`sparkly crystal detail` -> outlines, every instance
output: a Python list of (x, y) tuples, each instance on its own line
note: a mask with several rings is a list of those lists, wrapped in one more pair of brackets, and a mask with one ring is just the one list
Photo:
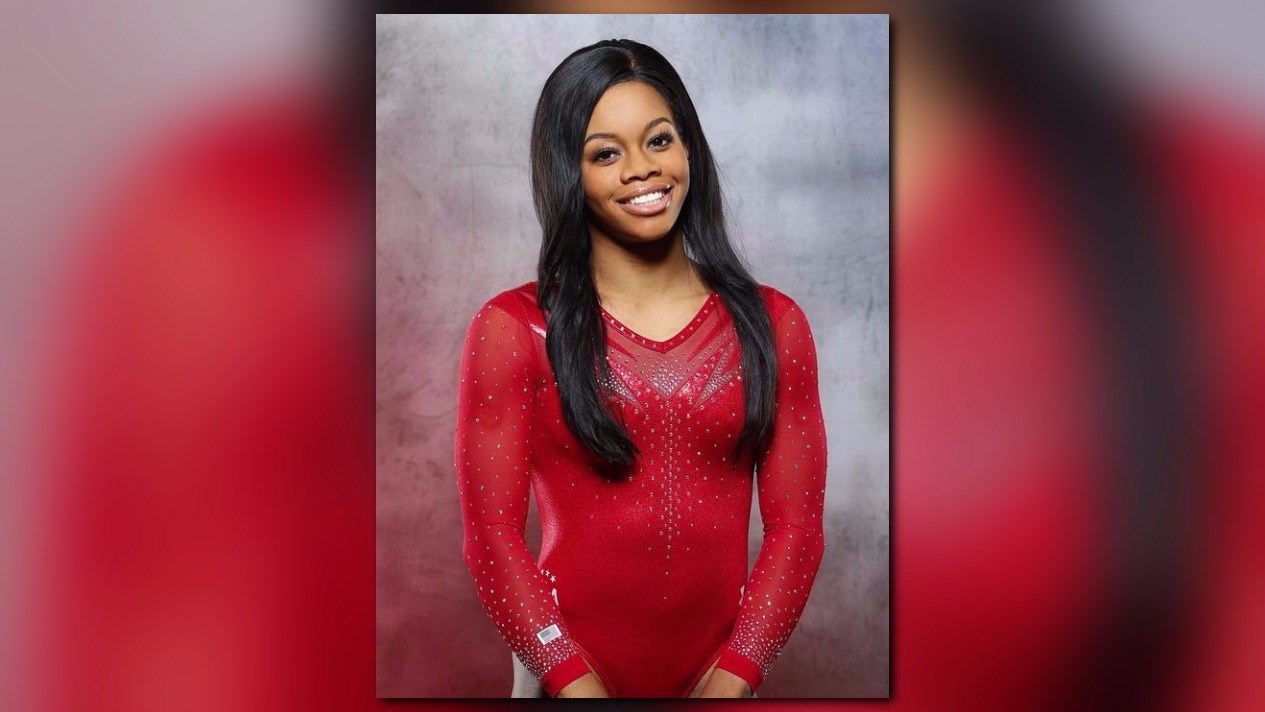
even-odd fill
[[(607, 406), (616, 411), (640, 453), (623, 479), (599, 478), (595, 461), (568, 427), (545, 350), (546, 319), (534, 302), (534, 282), (498, 296), (477, 313), (464, 342), (454, 455), (465, 533), (463, 551), (480, 599), (497, 629), (530, 673), (556, 688), (582, 666), (579, 645), (598, 656), (591, 661), (609, 672), (618, 697), (682, 697), (689, 693), (668, 680), (692, 678), (708, 660), (681, 659), (680, 649), (725, 649), (752, 662), (730, 672), (767, 676), (798, 623), (823, 554), (822, 512), (825, 492), (826, 442), (818, 394), (815, 352), (805, 315), (786, 296), (761, 286), (774, 326), (778, 359), (778, 385), (773, 437), (767, 448), (733, 467), (726, 456), (741, 434), (744, 417), (740, 345), (729, 312), (715, 294), (680, 332), (664, 342), (645, 339), (603, 312), (607, 330), (607, 371), (599, 381)], [(621, 659), (622, 641), (601, 638), (630, 627), (656, 631), (664, 651), (648, 669), (642, 652)], [(753, 486), (757, 487), (764, 537), (754, 568), (746, 567)], [(537, 495), (542, 533), (539, 562), (526, 546), (524, 532), (531, 490)], [(738, 607), (700, 603), (713, 591), (741, 591)]]
[(695, 403), (696, 408), (701, 407), (722, 388), (734, 380), (737, 370), (731, 366), (731, 362), (738, 354), (736, 342), (727, 340), (718, 345), (715, 356), (715, 363), (710, 370)]
[(626, 403), (634, 408), (638, 406), (637, 398), (629, 387), (625, 379), (631, 376), (624, 369), (612, 364), (607, 372), (599, 376), (599, 385), (608, 392), (618, 396)]

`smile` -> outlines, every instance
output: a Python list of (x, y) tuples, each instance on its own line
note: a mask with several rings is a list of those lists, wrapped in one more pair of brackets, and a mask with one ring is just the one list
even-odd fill
[(639, 216), (652, 216), (663, 212), (670, 206), (672, 186), (657, 186), (651, 189), (637, 194), (630, 198), (616, 201), (626, 212)]

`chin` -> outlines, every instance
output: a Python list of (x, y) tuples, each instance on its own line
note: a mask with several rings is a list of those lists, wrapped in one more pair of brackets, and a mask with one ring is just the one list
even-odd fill
[(646, 243), (658, 241), (670, 235), (672, 231), (671, 226), (662, 230), (657, 230), (621, 231), (619, 234), (627, 241), (641, 243)]
[(612, 226), (616, 228), (615, 233), (627, 240), (642, 242), (652, 242), (663, 238), (671, 234), (677, 223), (677, 215), (661, 215), (652, 220), (639, 220), (635, 222), (619, 221)]

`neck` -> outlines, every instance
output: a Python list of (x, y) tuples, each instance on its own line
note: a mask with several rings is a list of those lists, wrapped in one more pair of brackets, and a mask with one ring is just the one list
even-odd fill
[(636, 302), (688, 297), (709, 293), (709, 288), (699, 275), (696, 267), (685, 253), (680, 232), (676, 229), (661, 239), (642, 243), (627, 243), (614, 240), (592, 228), (592, 261), (595, 284), (601, 301)]

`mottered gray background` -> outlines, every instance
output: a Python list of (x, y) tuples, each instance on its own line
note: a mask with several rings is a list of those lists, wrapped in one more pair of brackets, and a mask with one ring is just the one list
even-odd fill
[[(476, 310), (494, 294), (532, 279), (541, 237), (530, 198), (528, 160), (531, 114), (545, 78), (568, 53), (603, 38), (630, 38), (655, 47), (675, 66), (690, 93), (720, 168), (734, 239), (758, 280), (791, 295), (807, 313), (815, 336), (829, 449), (825, 558), (801, 622), (760, 692), (761, 697), (887, 697), (889, 688), (889, 25), (886, 15), (716, 16), (643, 15), (479, 16), (378, 15), (377, 22), (376, 179), (377, 239), (377, 687), (381, 697), (506, 697), (512, 685), (511, 655), (482, 608), (461, 555), (462, 531), (453, 464), (458, 364), (465, 331)], [(761, 545), (761, 520), (753, 500), (749, 561)], [(539, 529), (533, 497), (527, 544), (538, 553)]]

